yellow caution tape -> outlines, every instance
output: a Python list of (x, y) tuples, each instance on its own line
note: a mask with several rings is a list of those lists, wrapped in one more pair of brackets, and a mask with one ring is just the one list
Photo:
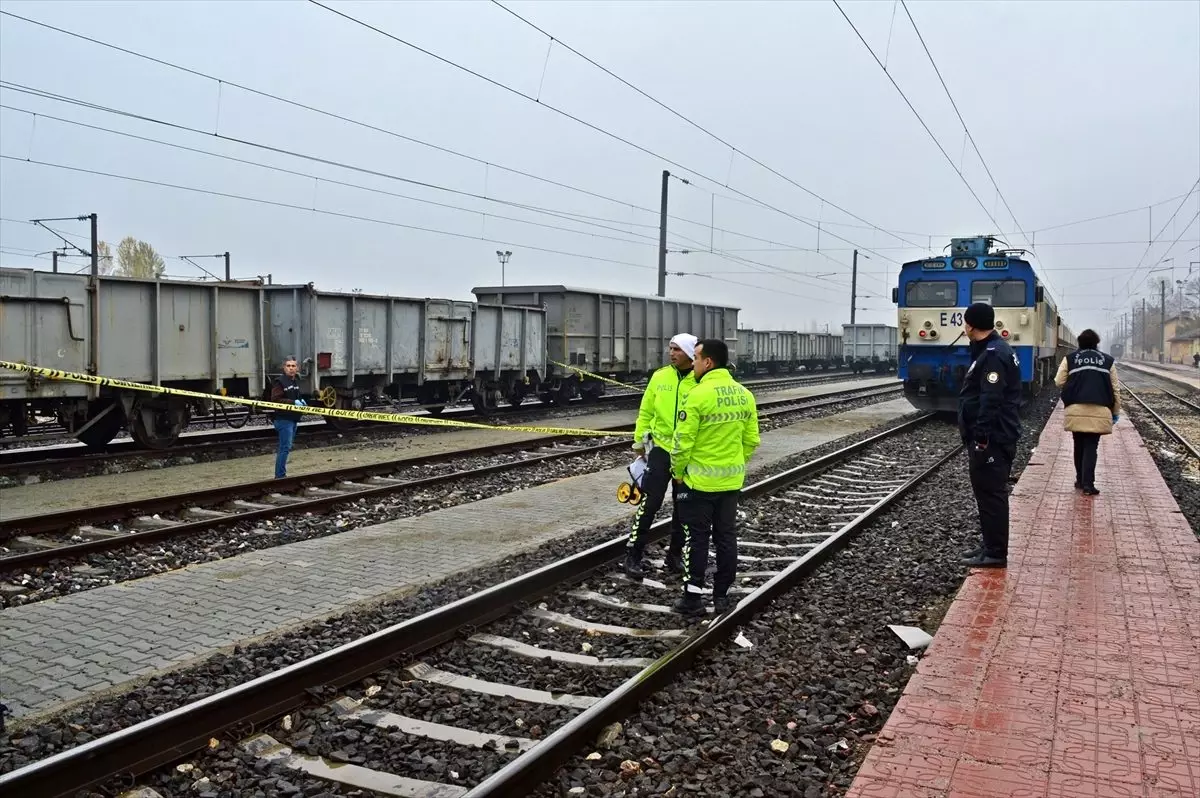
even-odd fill
[(0, 360), (0, 367), (48, 379), (82, 383), (98, 386), (143, 392), (233, 403), (268, 410), (278, 410), (352, 420), (403, 424), (452, 427), (498, 431), (533, 432), (541, 434), (604, 437), (621, 437), (629, 432), (562, 427), (524, 426), (498, 426), (446, 419), (369, 411), (356, 411), (313, 406), (298, 406), (225, 395), (225, 396), (127, 381), (118, 379), (45, 368), (18, 362)]
[(578, 368), (578, 367), (556, 361), (548, 360), (549, 363), (574, 371), (578, 373), (604, 382), (635, 391), (640, 391), (644, 389), (618, 381), (613, 379)]

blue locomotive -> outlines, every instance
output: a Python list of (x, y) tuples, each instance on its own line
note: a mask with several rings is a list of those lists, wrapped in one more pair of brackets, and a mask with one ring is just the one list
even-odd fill
[(993, 249), (994, 236), (951, 239), (950, 254), (902, 264), (898, 285), (893, 291), (893, 300), (898, 306), (898, 373), (907, 399), (918, 409), (948, 412), (957, 409), (957, 396), (970, 362), (968, 342), (963, 327), (963, 313), (969, 304), (986, 301), (996, 309), (996, 330), (1008, 341), (1018, 356), (1026, 396), (1033, 395), (1052, 382), (1060, 359), (1075, 348), (1074, 335), (1064, 324), (1053, 301), (1022, 250)]

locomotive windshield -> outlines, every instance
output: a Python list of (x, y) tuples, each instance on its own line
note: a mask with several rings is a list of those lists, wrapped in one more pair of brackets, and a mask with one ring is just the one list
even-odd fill
[(971, 289), (971, 302), (985, 302), (995, 307), (1021, 307), (1025, 306), (1026, 285), (1022, 280), (1011, 278), (1004, 280), (977, 280), (972, 282)]
[(937, 281), (918, 280), (907, 283), (905, 297), (905, 304), (909, 307), (954, 307), (957, 303), (957, 281)]

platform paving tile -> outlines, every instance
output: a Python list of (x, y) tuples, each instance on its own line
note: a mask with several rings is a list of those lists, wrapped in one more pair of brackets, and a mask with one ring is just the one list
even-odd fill
[[(240, 642), (344, 612), (360, 602), (386, 599), (459, 572), (485, 566), (581, 530), (618, 522), (631, 516), (631, 508), (615, 501), (615, 488), (626, 475), (623, 467), (580, 476), (455, 507), (215, 561), (0, 612), (0, 636), (5, 642), (0, 671), (0, 698), (18, 718), (51, 709), (64, 700), (56, 690), (78, 688), (72, 678), (96, 678), (94, 690), (125, 683), (135, 676), (174, 667)], [(894, 400), (766, 432), (750, 467), (756, 472), (802, 451), (913, 413), (906, 400)]]
[(1099, 497), (1085, 497), (1075, 490), (1071, 436), (1063, 432), (1061, 407), (1050, 420), (1014, 493), (1008, 570), (973, 572), (966, 580), (847, 794), (849, 798), (924, 796), (928, 798), (1086, 798), (1179, 798), (1200, 796), (1200, 542), (1177, 506), (1135, 428), (1123, 423), (1100, 446)]

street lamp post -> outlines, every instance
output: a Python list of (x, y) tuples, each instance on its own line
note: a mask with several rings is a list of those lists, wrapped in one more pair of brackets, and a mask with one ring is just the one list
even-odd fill
[(502, 266), (502, 277), (501, 286), (505, 287), (506, 271), (506, 265), (512, 254), (512, 251), (505, 251), (497, 250), (496, 254)]

